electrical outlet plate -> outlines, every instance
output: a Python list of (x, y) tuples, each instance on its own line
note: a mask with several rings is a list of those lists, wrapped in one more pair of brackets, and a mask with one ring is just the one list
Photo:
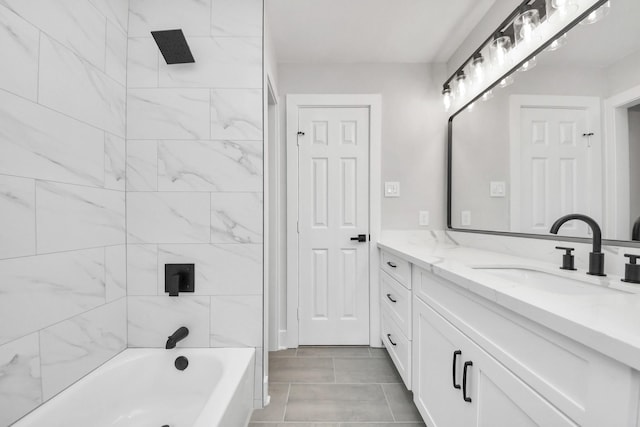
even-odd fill
[(470, 226), (471, 224), (471, 212), (469, 211), (461, 211), (461, 225), (464, 226)]
[(419, 211), (419, 225), (422, 226), (428, 226), (429, 224), (429, 211)]
[(387, 197), (400, 197), (400, 186), (399, 182), (385, 182), (384, 189), (384, 196)]
[(503, 181), (491, 181), (490, 184), (490, 197), (501, 198), (505, 197), (506, 195), (506, 183)]

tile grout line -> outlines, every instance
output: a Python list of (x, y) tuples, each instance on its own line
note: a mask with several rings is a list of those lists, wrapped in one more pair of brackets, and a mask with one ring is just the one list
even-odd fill
[(287, 394), (285, 400), (283, 415), (282, 421), (285, 422), (288, 405), (291, 392), (291, 383), (288, 384)]
[(394, 414), (390, 404), (386, 393), (383, 385), (382, 384), (378, 384), (382, 390), (388, 408), (391, 415), (395, 423), (397, 421)]

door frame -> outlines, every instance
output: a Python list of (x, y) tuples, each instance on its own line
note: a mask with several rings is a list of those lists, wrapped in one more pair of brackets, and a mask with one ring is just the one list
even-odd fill
[[(601, 126), (600, 106), (601, 102), (599, 97), (581, 96), (539, 95), (511, 95), (509, 99), (509, 162), (510, 166), (509, 175), (510, 180), (508, 193), (510, 201), (509, 206), (510, 232), (520, 232), (520, 165), (521, 161), (520, 136), (521, 111), (522, 107), (560, 107), (583, 108), (587, 113), (589, 126), (594, 134), (592, 138), (604, 150)], [(601, 190), (589, 204), (589, 211), (595, 206), (602, 206), (604, 185), (601, 185)], [(602, 153), (592, 158), (592, 162), (597, 162)], [(601, 164), (601, 177), (605, 175), (605, 168)], [(603, 209), (596, 221), (605, 216)], [(593, 212), (586, 212), (592, 216)]]
[(301, 108), (328, 107), (363, 107), (369, 109), (369, 230), (370, 235), (369, 250), (369, 301), (370, 305), (369, 316), (369, 346), (381, 347), (380, 329), (379, 284), (378, 280), (379, 256), (376, 243), (380, 234), (381, 222), (381, 105), (382, 99), (380, 94), (294, 94), (286, 96), (286, 134), (285, 138), (287, 162), (287, 332), (287, 348), (297, 348), (299, 344), (299, 328), (298, 309), (299, 305), (298, 236), (298, 155), (298, 113)]
[(603, 234), (608, 237), (615, 240), (629, 240), (631, 231), (630, 195), (629, 170), (630, 166), (629, 159), (629, 133), (628, 108), (640, 103), (640, 85), (618, 93), (604, 100), (604, 124), (605, 128), (604, 151), (606, 198), (604, 205), (606, 210)]

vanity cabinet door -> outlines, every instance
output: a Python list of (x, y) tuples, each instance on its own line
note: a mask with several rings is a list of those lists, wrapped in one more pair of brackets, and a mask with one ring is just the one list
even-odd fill
[[(430, 427), (466, 426), (489, 427), (527, 427), (531, 426), (556, 427), (578, 426), (526, 384), (517, 377), (426, 304), (414, 297), (414, 360), (413, 392), (416, 405)], [(461, 388), (454, 388), (454, 380)], [(457, 350), (455, 365), (454, 369), (454, 354)], [(466, 370), (466, 385), (464, 380)]]

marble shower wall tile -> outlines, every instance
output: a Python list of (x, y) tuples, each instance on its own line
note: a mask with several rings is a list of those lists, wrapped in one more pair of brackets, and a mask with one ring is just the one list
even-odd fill
[(126, 144), (124, 139), (105, 132), (105, 158), (104, 162), (105, 172), (105, 188), (123, 191), (125, 191), (126, 181)]
[(182, 0), (178, 2), (174, 0), (130, 0), (129, 31), (129, 37), (135, 37), (148, 36), (150, 31), (181, 28), (186, 35), (206, 36), (210, 34), (211, 0)]
[(195, 295), (261, 295), (263, 286), (262, 273), (262, 245), (256, 244), (222, 244), (218, 245), (198, 244), (190, 245), (160, 245), (158, 249), (158, 294), (164, 294), (164, 265), (168, 263), (195, 263)]
[(35, 211), (35, 181), (31, 179), (19, 178), (0, 175), (0, 243), (0, 258), (16, 257), (35, 254), (36, 250), (35, 240), (36, 236)]
[(212, 26), (211, 31), (212, 35), (221, 36), (262, 37), (263, 15), (263, 0), (212, 0), (212, 15), (211, 20)]
[(5, 5), (50, 36), (70, 49), (78, 55), (100, 69), (104, 69), (105, 55), (105, 26), (106, 21), (103, 15), (87, 1), (67, 0), (32, 0), (28, 1), (22, 0), (0, 0), (0, 4)]
[(127, 104), (127, 138), (132, 139), (208, 139), (210, 134), (209, 123), (209, 108), (210, 102), (209, 91), (204, 89), (129, 89)]
[(127, 181), (127, 191), (157, 191), (158, 187), (157, 183), (158, 179), (158, 145), (157, 141), (151, 140), (127, 140), (127, 171), (126, 175)]
[(123, 192), (73, 185), (43, 182), (39, 181), (36, 186), (37, 253), (43, 253), (111, 245), (125, 244), (125, 196)]
[(158, 249), (157, 245), (128, 245), (127, 254), (127, 293), (131, 296), (149, 296), (158, 294)]
[(105, 70), (106, 74), (122, 85), (126, 85), (127, 79), (126, 75), (127, 53), (127, 37), (126, 32), (121, 29), (115, 24), (108, 22), (107, 27)]
[(64, 46), (43, 35), (40, 45), (39, 102), (44, 105), (119, 136), (124, 137), (125, 133), (125, 87), (119, 84), (95, 67), (81, 59)]
[(128, 243), (202, 243), (209, 242), (210, 215), (209, 210), (211, 196), (207, 193), (159, 193), (134, 192), (127, 194), (127, 230), (129, 237)]
[(117, 24), (121, 31), (127, 32), (128, 22), (129, 0), (89, 0), (91, 4), (105, 16), (109, 20), (113, 23)]
[(211, 193), (211, 243), (258, 243), (262, 242), (263, 232), (263, 200), (262, 193)]
[(127, 74), (127, 88), (134, 88), (158, 87), (158, 69), (160, 52), (154, 40), (147, 33), (147, 37), (141, 38), (129, 38), (128, 43)]
[(219, 88), (260, 88), (262, 84), (262, 38), (238, 38), (190, 37), (188, 42), (196, 62), (195, 64), (185, 64), (167, 65), (164, 60), (160, 60), (159, 81), (161, 87), (196, 87)]
[(217, 140), (221, 139), (236, 140), (258, 140), (262, 141), (263, 137), (262, 126), (262, 89), (211, 89), (211, 138)]
[(42, 403), (42, 392), (38, 333), (34, 333), (4, 345), (0, 346), (0, 425), (7, 426)]
[(86, 185), (99, 186), (104, 185), (104, 132), (90, 126), (14, 95), (0, 90), (0, 165), (0, 173)]
[(105, 247), (105, 291), (107, 303), (117, 300), (127, 295), (127, 249), (126, 245), (118, 245)]
[(262, 174), (262, 142), (250, 141), (235, 142), (227, 141), (160, 141), (158, 148), (158, 189), (162, 191), (212, 191), (261, 192), (263, 187)]
[(211, 332), (210, 343), (211, 347), (260, 347), (262, 343), (262, 296), (217, 296), (211, 297)]
[(52, 326), (41, 331), (40, 336), (43, 398), (47, 400), (67, 387), (126, 348), (127, 337), (126, 314), (126, 300), (122, 298), (116, 301)]
[(0, 311), (4, 320), (0, 325), (0, 345), (96, 307), (105, 303), (104, 262), (104, 248), (94, 249), (4, 260), (0, 261)]
[(0, 40), (2, 40), (3, 54), (11, 60), (4, 61), (0, 71), (0, 88), (4, 89), (34, 101), (37, 99), (39, 39), (39, 30), (30, 24), (4, 6), (0, 6)]
[(189, 330), (189, 334), (177, 347), (209, 347), (209, 323), (210, 297), (181, 296), (177, 298), (165, 296), (129, 296), (128, 301), (128, 347), (146, 347), (163, 348), (166, 343), (167, 337), (180, 327), (185, 325)]

